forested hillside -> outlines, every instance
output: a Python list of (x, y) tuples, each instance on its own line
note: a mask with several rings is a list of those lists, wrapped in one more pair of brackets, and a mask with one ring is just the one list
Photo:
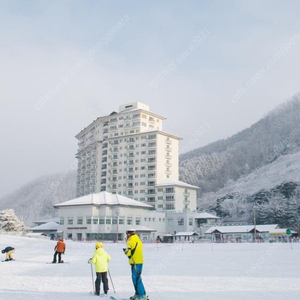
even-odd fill
[(213, 211), (223, 219), (223, 223), (230, 223), (235, 222), (253, 224), (254, 210), (256, 214), (256, 219), (258, 224), (278, 224), (283, 227), (290, 227), (297, 230), (300, 230), (300, 148), (296, 148), (292, 153), (281, 156), (271, 163), (260, 167), (247, 176), (243, 176), (237, 181), (228, 183), (225, 187), (216, 192), (207, 193), (203, 194), (198, 203), (199, 207), (203, 210)]
[(270, 164), (282, 155), (290, 153), (300, 145), (300, 94), (297, 94), (290, 100), (279, 106), (259, 121), (249, 128), (244, 130), (225, 140), (221, 140), (198, 149), (189, 152), (180, 156), (180, 167), (179, 172), (181, 180), (200, 187), (200, 192), (199, 196), (204, 193), (216, 191), (223, 187), (231, 181), (235, 181), (244, 175), (250, 174), (253, 170), (264, 165)]
[(6, 209), (14, 209), (17, 216), (23, 220), (26, 225), (31, 226), (33, 221), (55, 216), (58, 212), (53, 208), (53, 204), (75, 198), (76, 186), (76, 171), (72, 171), (68, 173), (63, 173), (41, 177), (35, 180), (30, 182), (13, 193), (0, 199), (0, 211)]

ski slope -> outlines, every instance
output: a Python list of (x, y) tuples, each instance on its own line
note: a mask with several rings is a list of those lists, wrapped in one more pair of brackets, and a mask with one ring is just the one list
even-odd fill
[[(151, 300), (177, 300), (181, 299), (218, 300), (266, 300), (299, 299), (300, 285), (300, 244), (217, 244), (186, 243), (182, 244), (144, 244), (144, 262), (143, 281), (148, 294)], [(0, 262), (0, 300), (7, 300), (79, 300), (97, 299), (96, 295), (90, 294), (93, 288), (91, 272), (91, 266), (87, 262), (94, 252), (94, 242), (80, 242), (66, 241), (66, 254), (62, 258), (70, 264), (46, 264), (52, 260), (55, 241), (32, 238), (0, 235), (0, 250), (8, 246), (17, 248), (14, 254), (15, 262)], [(130, 274), (130, 267), (122, 249), (126, 243), (105, 243), (105, 249), (112, 257), (110, 264), (110, 272), (116, 292), (109, 281), (110, 286), (109, 295), (125, 298), (134, 294)], [(4, 260), (5, 255), (0, 253)]]

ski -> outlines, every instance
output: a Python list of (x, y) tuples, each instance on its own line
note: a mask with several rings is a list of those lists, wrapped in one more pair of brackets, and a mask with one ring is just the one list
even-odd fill
[[(130, 300), (130, 298), (117, 298), (113, 296), (110, 296), (110, 300)], [(147, 296), (143, 299), (148, 300), (149, 300), (149, 297)]]
[(113, 296), (110, 296), (110, 299), (113, 300), (130, 300), (130, 298), (117, 298)]
[(69, 262), (56, 263), (48, 262), (45, 264), (54, 264), (52, 265), (59, 264), (68, 264)]

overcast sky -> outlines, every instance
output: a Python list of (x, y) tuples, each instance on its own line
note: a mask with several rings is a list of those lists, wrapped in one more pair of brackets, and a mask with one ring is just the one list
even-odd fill
[(1, 101), (0, 120), (1, 124), (0, 187), (0, 198), (39, 176), (69, 170), (74, 162), (77, 149), (76, 134), (98, 117), (117, 111), (121, 104), (139, 101), (150, 106), (150, 110), (167, 118), (163, 127), (165, 131), (181, 136), (180, 151), (185, 152), (228, 137), (250, 126), (279, 104), (299, 92), (300, 42), (300, 4), (299, 0), (289, 1), (264, 0), (234, 1), (175, 0), (155, 1), (74, 1), (26, 1), (0, 0), (0, 51)]

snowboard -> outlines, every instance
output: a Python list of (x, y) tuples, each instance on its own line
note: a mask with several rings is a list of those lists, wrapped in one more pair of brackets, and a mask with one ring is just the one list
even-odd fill
[(2, 261), (2, 262), (6, 262), (15, 261), (15, 259), (11, 259), (13, 260), (7, 260), (9, 261), (3, 260)]

